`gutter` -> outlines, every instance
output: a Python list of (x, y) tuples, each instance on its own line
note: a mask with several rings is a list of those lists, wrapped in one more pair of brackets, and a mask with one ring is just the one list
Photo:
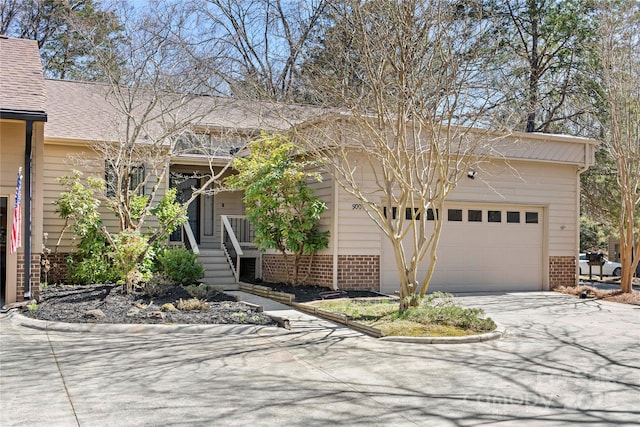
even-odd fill
[(579, 247), (580, 243), (580, 216), (581, 194), (581, 175), (589, 169), (595, 162), (595, 156), (594, 151), (596, 146), (600, 144), (600, 141), (595, 144), (584, 144), (584, 162), (578, 167), (576, 175), (576, 212), (578, 215), (576, 227), (576, 237), (577, 247), (574, 248), (575, 252), (576, 266), (575, 286), (578, 286), (579, 282), (579, 262), (578, 264), (580, 249)]
[(29, 122), (38, 121), (47, 122), (47, 114), (43, 111), (16, 110), (12, 109), (0, 109), (0, 119), (8, 119), (25, 121)]
[(25, 147), (25, 157), (24, 161), (25, 167), (25, 221), (24, 228), (25, 232), (24, 263), (24, 298), (27, 299), (31, 297), (31, 265), (32, 243), (32, 234), (31, 230), (32, 220), (31, 206), (32, 190), (32, 150), (33, 124), (32, 120), (26, 120)]

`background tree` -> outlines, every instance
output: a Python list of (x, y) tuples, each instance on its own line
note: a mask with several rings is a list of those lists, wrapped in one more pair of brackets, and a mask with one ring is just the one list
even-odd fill
[[(481, 157), (489, 141), (488, 131), (493, 123), (488, 113), (489, 106), (493, 104), (492, 94), (484, 79), (482, 56), (489, 28), (461, 14), (458, 6), (446, 1), (361, 2), (353, 1), (343, 8), (334, 10), (339, 16), (341, 37), (334, 37), (326, 48), (335, 53), (334, 62), (324, 61), (315, 73), (316, 91), (326, 93), (329, 99), (351, 114), (330, 116), (316, 126), (299, 129), (296, 136), (310, 153), (326, 160), (326, 168), (347, 193), (353, 196), (390, 241), (394, 251), (400, 282), (401, 309), (406, 309), (415, 295), (423, 296), (427, 290), (435, 267), (437, 246), (442, 224), (440, 215), (444, 201), (471, 165)], [(418, 269), (425, 258), (429, 260), (427, 271), (422, 276)], [(483, 125), (483, 130), (471, 131), (475, 125)], [(368, 172), (366, 183), (361, 178)], [(352, 85), (355, 77), (360, 84)]]
[(299, 74), (299, 64), (310, 36), (321, 19), (329, 0), (284, 1), (280, 0), (207, 0), (200, 9), (202, 15), (200, 19), (203, 40), (215, 40), (222, 48), (226, 66), (219, 71), (232, 95), (243, 98), (282, 100), (293, 100), (298, 98), (300, 89)]
[(620, 198), (618, 224), (620, 240), (620, 256), (622, 267), (621, 289), (625, 292), (632, 292), (632, 278), (640, 260), (640, 84), (640, 6), (636, 0), (612, 0), (600, 3), (598, 18), (600, 24), (598, 52), (601, 57), (601, 66), (598, 70), (601, 74), (603, 94), (607, 109), (602, 125), (606, 132), (604, 140), (611, 156), (615, 162), (617, 186)]
[(263, 134), (261, 138), (249, 144), (250, 156), (234, 160), (233, 166), (239, 174), (230, 176), (225, 182), (233, 189), (245, 190), (243, 200), (245, 205), (247, 218), (255, 228), (255, 241), (261, 249), (276, 249), (284, 256), (286, 265), (289, 266), (289, 257), (292, 256), (293, 274), (292, 278), (287, 268), (287, 280), (294, 285), (302, 283), (307, 279), (299, 275), (301, 261), (303, 256), (309, 256), (309, 272), (316, 252), (327, 247), (329, 231), (322, 232), (318, 228), (321, 215), (326, 209), (325, 203), (314, 195), (307, 182), (311, 180), (321, 181), (320, 173), (308, 171), (315, 166), (315, 162), (296, 156), (297, 149), (289, 140), (281, 135), (271, 135)]
[(502, 111), (506, 120), (516, 128), (528, 132), (542, 132), (582, 134), (588, 132), (589, 114), (595, 111), (595, 107), (588, 95), (594, 83), (589, 71), (590, 50), (588, 46), (597, 34), (592, 2), (581, 0), (490, 0), (483, 2), (485, 13), (481, 18), (489, 20), (495, 29), (495, 39), (499, 48), (487, 59), (494, 66), (488, 76), (498, 92), (505, 97), (507, 109)]
[[(33, 39), (38, 42), (45, 75), (52, 78), (66, 79), (103, 80), (104, 75), (99, 64), (96, 63), (96, 50), (106, 49), (110, 45), (117, 42), (120, 28), (116, 13), (105, 9), (99, 0), (4, 0), (0, 5), (0, 33), (15, 37)], [(93, 35), (89, 42), (79, 34), (78, 29)]]

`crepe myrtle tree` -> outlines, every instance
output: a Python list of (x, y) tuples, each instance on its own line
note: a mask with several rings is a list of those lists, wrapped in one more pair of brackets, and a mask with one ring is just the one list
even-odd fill
[(442, 228), (442, 208), (447, 197), (469, 170), (487, 154), (491, 138), (499, 138), (489, 131), (494, 124), (489, 113), (495, 102), (484, 77), (482, 60), (490, 27), (481, 25), (460, 12), (461, 5), (445, 1), (411, 1), (400, 2), (374, 1), (367, 2), (349, 1), (346, 7), (336, 8), (333, 21), (340, 26), (340, 36), (327, 39), (321, 56), (335, 59), (322, 62), (317, 70), (311, 61), (305, 65), (313, 85), (340, 112), (327, 115), (321, 120), (296, 128), (295, 139), (309, 153), (324, 161), (324, 166), (346, 193), (353, 196), (390, 242), (394, 253), (400, 285), (397, 292), (402, 301), (400, 310), (416, 304), (427, 291), (436, 265), (436, 251)]
[[(104, 209), (99, 211), (99, 221), (95, 223), (115, 253), (130, 292), (140, 277), (139, 270), (150, 248), (172, 230), (185, 222), (187, 208), (199, 195), (213, 192), (214, 185), (229, 168), (231, 161), (229, 147), (223, 143), (213, 146), (208, 135), (198, 132), (203, 118), (221, 109), (218, 98), (209, 95), (212, 91), (211, 69), (216, 64), (199, 62), (197, 52), (204, 47), (189, 41), (191, 21), (188, 9), (174, 3), (158, 3), (152, 9), (131, 11), (127, 2), (122, 2), (118, 14), (121, 20), (122, 42), (95, 49), (95, 57), (108, 84), (93, 86), (94, 93), (104, 106), (101, 142), (90, 144), (96, 155), (90, 159), (75, 159), (83, 170), (106, 172), (84, 183), (77, 177), (64, 178), (70, 185), (68, 192), (75, 188), (86, 193), (90, 187), (92, 195)], [(175, 192), (166, 190), (171, 163), (182, 154), (197, 155), (204, 163), (197, 175), (201, 184), (193, 190), (189, 198), (178, 203)], [(117, 217), (117, 227), (106, 228), (105, 214)], [(92, 41), (93, 33), (78, 30), (86, 40)], [(69, 214), (79, 220), (83, 214), (76, 212)]]
[[(300, 150), (283, 135), (263, 133), (260, 137), (249, 144), (250, 154), (246, 157), (233, 160), (233, 167), (238, 173), (224, 180), (230, 189), (243, 190), (247, 218), (255, 228), (255, 240), (262, 250), (277, 249), (283, 256), (288, 267), (292, 257), (293, 275), (287, 267), (287, 281), (295, 286), (302, 283), (307, 279), (316, 252), (328, 246), (329, 231), (320, 231), (319, 227), (320, 217), (326, 209), (326, 204), (316, 196), (308, 184), (309, 181), (321, 181), (320, 173), (312, 171), (317, 163), (297, 155)], [(308, 256), (307, 276), (300, 278), (300, 267), (303, 256)]]
[(640, 76), (640, 7), (638, 2), (629, 0), (611, 0), (599, 4), (600, 39), (597, 49), (602, 65), (596, 70), (601, 77), (603, 100), (606, 106), (606, 113), (602, 119), (602, 126), (605, 131), (604, 141), (606, 149), (615, 163), (615, 174), (617, 185), (615, 191), (619, 196), (618, 226), (620, 242), (620, 258), (622, 266), (621, 291), (631, 294), (633, 275), (640, 261), (640, 87), (638, 83)]

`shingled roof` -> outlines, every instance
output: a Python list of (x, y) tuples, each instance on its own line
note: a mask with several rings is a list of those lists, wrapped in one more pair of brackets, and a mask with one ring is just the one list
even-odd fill
[(9, 114), (17, 115), (33, 113), (41, 119), (44, 118), (46, 96), (44, 88), (44, 80), (37, 42), (33, 40), (11, 38), (4, 36), (0, 36), (0, 109), (3, 117), (9, 117)]
[[(111, 85), (100, 83), (46, 79), (45, 86), (47, 97), (46, 107), (49, 117), (44, 136), (49, 139), (67, 139), (87, 141), (117, 141), (124, 136), (125, 115), (123, 109), (117, 107)], [(321, 110), (315, 107), (259, 102), (252, 102), (229, 98), (213, 96), (193, 96), (189, 103), (166, 114), (161, 112), (162, 108), (158, 106), (156, 126), (161, 126), (160, 114), (164, 114), (163, 121), (179, 120), (180, 116), (193, 118), (192, 127), (206, 129), (229, 130), (251, 134), (264, 129), (274, 131), (287, 129), (296, 124), (320, 114)], [(133, 98), (143, 110), (148, 103), (142, 90)], [(166, 95), (162, 101), (171, 109), (172, 95)], [(185, 97), (175, 95), (176, 103), (185, 102)], [(149, 124), (146, 131), (153, 134), (153, 124)], [(126, 100), (126, 88), (121, 87)]]

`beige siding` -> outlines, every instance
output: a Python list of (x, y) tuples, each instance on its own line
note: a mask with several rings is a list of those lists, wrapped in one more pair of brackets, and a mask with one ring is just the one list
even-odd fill
[[(339, 188), (339, 207), (338, 205), (339, 225), (338, 227), (340, 244), (339, 249), (339, 255), (380, 255), (381, 249), (381, 231), (367, 213), (361, 206), (361, 202), (341, 188)], [(360, 177), (363, 183), (363, 190), (373, 190), (373, 177), (370, 171), (362, 171)]]
[[(7, 198), (7, 209), (5, 213), (7, 217), (6, 230), (4, 230), (6, 249), (2, 256), (6, 256), (6, 284), (7, 288), (4, 297), (7, 302), (16, 302), (17, 277), (17, 254), (10, 254), (9, 246), (12, 224), (12, 214), (15, 201), (14, 197), (16, 186), (18, 168), (24, 165), (25, 131), (25, 126), (24, 122), (0, 120), (0, 196)], [(24, 246), (18, 252), (23, 252)]]
[[(577, 177), (578, 165), (514, 160), (492, 160), (475, 169), (478, 173), (473, 180), (465, 176), (449, 196), (442, 213), (445, 222), (441, 239), (443, 245), (433, 283), (449, 290), (469, 290), (472, 277), (477, 283), (476, 289), (544, 289), (548, 285), (547, 263), (550, 256), (574, 256), (577, 249), (578, 222), (577, 203), (578, 192)], [(357, 209), (359, 201), (341, 189), (338, 213), (339, 254), (360, 254), (381, 255), (381, 287), (394, 286), (398, 280), (393, 255), (384, 235), (362, 209)], [(460, 223), (448, 226), (445, 215), (447, 207), (471, 209), (492, 210), (503, 210), (503, 224), (488, 224), (485, 217), (482, 224)], [(540, 223), (535, 226), (524, 224), (517, 226), (506, 223), (505, 211), (538, 212)], [(493, 268), (482, 269), (484, 264), (489, 265), (483, 257), (492, 255), (483, 251), (482, 247), (493, 247), (492, 254), (500, 254), (501, 266), (518, 265), (517, 271)], [(373, 175), (363, 172), (360, 177), (362, 187), (366, 194), (373, 194)], [(526, 271), (526, 282), (516, 276)], [(491, 281), (493, 288), (484, 286)], [(473, 253), (464, 252), (472, 249)]]
[[(6, 246), (6, 271), (7, 287), (5, 295), (7, 303), (16, 301), (17, 273), (17, 254), (9, 254), (10, 231), (13, 223), (12, 214), (15, 203), (15, 192), (19, 167), (23, 167), (22, 200), (22, 206), (21, 210), (23, 227), (21, 247), (18, 249), (18, 253), (24, 253), (27, 233), (24, 228), (25, 224), (25, 209), (26, 171), (24, 159), (25, 149), (26, 124), (22, 121), (10, 120), (0, 120), (0, 197), (7, 197), (7, 224), (7, 229), (3, 231)], [(43, 148), (43, 123), (33, 122), (32, 152), (31, 221), (31, 254), (42, 254), (43, 235), (42, 202), (42, 187), (43, 183), (42, 170)]]
[[(53, 144), (45, 144), (44, 152), (45, 156), (43, 177), (44, 183), (43, 211), (44, 215), (44, 232), (48, 234), (48, 247), (56, 251), (56, 244), (64, 227), (65, 221), (58, 215), (54, 201), (58, 200), (61, 193), (64, 189), (58, 181), (59, 177), (71, 174), (74, 169), (82, 172), (85, 178), (92, 176), (104, 178), (105, 172), (103, 159), (97, 157), (96, 153), (88, 146)], [(111, 232), (117, 232), (119, 228), (118, 219), (114, 213), (102, 205), (100, 209), (103, 223)], [(71, 230), (66, 230), (60, 244), (57, 248), (57, 252), (68, 252), (74, 250), (77, 243)], [(158, 225), (154, 220), (150, 220), (145, 223), (145, 232)], [(162, 185), (156, 197), (157, 201), (164, 193)], [(147, 193), (155, 183), (152, 181), (147, 184)]]
[(16, 121), (6, 121), (2, 120), (0, 123), (0, 179), (2, 190), (2, 195), (7, 196), (14, 193), (15, 190), (18, 167), (24, 166), (25, 132), (25, 123)]
[(218, 244), (221, 240), (221, 231), (222, 227), (221, 220), (221, 215), (245, 215), (242, 199), (242, 192), (229, 192), (225, 191), (219, 193), (214, 196), (214, 241)]
[[(1, 182), (0, 189), (0, 196), (7, 197), (9, 204), (8, 208), (11, 212), (14, 205), (14, 198), (17, 179), (18, 168), (23, 167), (22, 207), (24, 225), (24, 206), (26, 171), (24, 164), (26, 126), (24, 122), (2, 120), (0, 124), (0, 136), (1, 140), (0, 151), (0, 178)], [(32, 213), (32, 253), (40, 253), (42, 246), (42, 218), (40, 214), (42, 210), (42, 189), (43, 183), (42, 170), (43, 148), (43, 123), (33, 122), (32, 160), (32, 186), (31, 191), (32, 197), (31, 201)], [(24, 252), (24, 239), (22, 245), (18, 252)]]
[(464, 177), (449, 197), (449, 201), (464, 201), (487, 202), (505, 204), (538, 205), (548, 208), (548, 247), (549, 255), (574, 255), (578, 244), (576, 240), (578, 223), (578, 214), (575, 210), (578, 190), (577, 183), (577, 166), (560, 164), (520, 161), (511, 161), (508, 165), (500, 161), (495, 161), (477, 170), (476, 179), (472, 180)]
[(332, 215), (334, 202), (333, 193), (333, 183), (328, 173), (325, 172), (321, 174), (322, 182), (317, 182), (315, 181), (310, 183), (310, 188), (313, 189), (315, 195), (324, 201), (327, 207), (320, 220), (319, 229), (322, 231), (330, 231), (329, 245), (327, 249), (318, 252), (321, 254), (331, 254), (334, 243), (334, 238), (332, 230)]

